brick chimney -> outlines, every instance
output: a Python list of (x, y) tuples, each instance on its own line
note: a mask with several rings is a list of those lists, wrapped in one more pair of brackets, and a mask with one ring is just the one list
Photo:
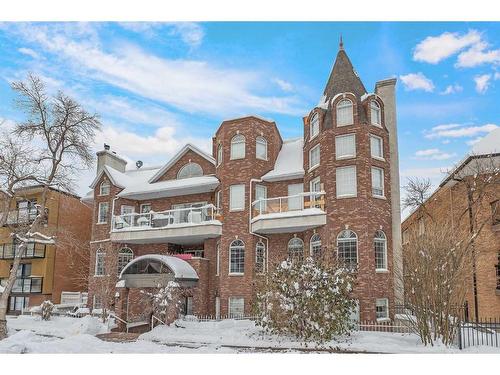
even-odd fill
[(126, 164), (127, 166), (127, 161), (122, 158), (115, 153), (117, 152), (111, 151), (110, 146), (104, 143), (104, 149), (96, 153), (97, 157), (97, 175), (105, 165), (114, 169), (121, 172), (125, 172)]

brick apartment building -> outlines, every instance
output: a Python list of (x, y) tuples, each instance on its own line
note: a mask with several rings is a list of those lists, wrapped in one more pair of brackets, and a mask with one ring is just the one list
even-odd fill
[[(56, 236), (56, 244), (47, 244), (43, 237), (35, 238), (33, 242), (28, 244), (27, 248), (21, 260), (16, 281), (11, 294), (7, 311), (12, 314), (20, 313), (22, 309), (39, 305), (47, 299), (57, 304), (61, 302), (61, 292), (84, 292), (88, 288), (83, 280), (72, 277), (70, 269), (78, 267), (78, 265), (70, 267), (70, 263), (76, 261), (82, 263), (86, 257), (71, 259), (71, 253), (67, 251), (65, 237), (78, 240), (82, 244), (90, 240), (92, 210), (90, 206), (81, 202), (77, 196), (52, 188), (47, 192), (46, 203), (48, 211), (48, 219), (39, 232), (46, 236)], [(38, 186), (33, 186), (19, 190), (20, 199), (12, 203), (5, 226), (0, 227), (0, 285), (4, 284), (8, 279), (17, 245), (12, 239), (11, 234), (20, 225), (27, 225), (35, 219), (38, 213), (35, 204), (41, 200), (43, 188)], [(80, 264), (81, 269), (86, 270), (87, 264)]]
[[(453, 230), (458, 233), (469, 230), (469, 216), (462, 213), (467, 210), (468, 190), (464, 181), (458, 181), (451, 176), (455, 173), (459, 174), (465, 179), (477, 171), (476, 163), (483, 163), (485, 172), (490, 171), (492, 166), (500, 167), (500, 128), (489, 134), (473, 147), (472, 151), (441, 183), (437, 189), (426, 201), (425, 211), (420, 209), (413, 212), (402, 222), (403, 242), (403, 249), (412, 237), (412, 230), (416, 233), (424, 233), (427, 224), (432, 218), (439, 223), (443, 217), (450, 218), (453, 226)], [(471, 266), (469, 285), (466, 296), (467, 316), (471, 319), (475, 319), (477, 310), (478, 319), (500, 318), (500, 187), (497, 176), (485, 190), (483, 204), (477, 208), (477, 222), (485, 225), (474, 243), (476, 258), (475, 263), (476, 273), (476, 291), (474, 291), (473, 270)]]
[[(398, 156), (396, 128), (395, 78), (378, 82), (373, 93), (368, 93), (353, 67), (341, 43), (337, 57), (320, 102), (303, 120), (303, 138), (283, 140), (275, 122), (254, 115), (223, 121), (214, 133), (211, 156), (189, 143), (162, 167), (146, 169), (139, 161), (134, 169), (126, 169), (126, 161), (107, 147), (98, 153), (97, 175), (92, 184), (94, 200), (89, 287), (89, 298), (97, 309), (106, 304), (128, 321), (132, 321), (134, 313), (140, 314), (140, 303), (136, 303), (139, 289), (153, 287), (174, 279), (193, 290), (184, 300), (184, 314), (234, 316), (251, 314), (256, 281), (278, 262), (289, 257), (306, 257), (320, 251), (337, 252), (339, 257), (357, 267), (357, 285), (354, 292), (358, 302), (360, 318), (372, 320), (392, 318), (394, 300), (402, 300), (402, 288), (394, 282), (394, 267), (400, 267), (400, 230)], [(103, 288), (103, 284), (112, 284), (114, 288)]]

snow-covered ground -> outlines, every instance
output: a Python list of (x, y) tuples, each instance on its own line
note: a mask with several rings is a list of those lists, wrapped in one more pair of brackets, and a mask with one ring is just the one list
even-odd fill
[[(8, 319), (9, 337), (0, 342), (0, 353), (213, 353), (268, 352), (281, 351), (296, 352), (304, 348), (299, 341), (264, 334), (253, 322), (246, 320), (226, 320), (219, 322), (195, 322), (179, 321), (170, 326), (158, 326), (152, 331), (141, 335), (136, 342), (121, 343), (105, 342), (96, 337), (95, 334), (107, 332), (108, 327), (95, 317), (76, 318), (54, 317), (49, 321), (41, 321), (39, 317), (22, 316)], [(476, 347), (460, 351), (456, 348), (447, 348), (443, 346), (427, 347), (423, 346), (416, 335), (376, 332), (356, 332), (350, 337), (343, 338), (324, 346), (346, 351), (365, 352), (396, 353), (500, 353), (500, 349), (491, 347)], [(308, 349), (315, 349), (314, 344), (309, 344)]]

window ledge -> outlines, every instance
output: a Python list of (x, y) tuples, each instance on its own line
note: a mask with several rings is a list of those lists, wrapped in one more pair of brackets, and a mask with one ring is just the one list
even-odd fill
[(384, 196), (372, 195), (373, 198), (384, 200), (386, 200), (388, 199)]
[(355, 198), (357, 197), (357, 193), (356, 195), (348, 195), (336, 196), (337, 199)]
[(321, 165), (319, 164), (318, 164), (314, 166), (309, 168), (308, 171), (308, 173), (311, 172), (316, 169)]
[(230, 160), (241, 160), (246, 158), (244, 157), (239, 157), (235, 158), (230, 158)]
[(336, 157), (336, 160), (345, 160), (352, 159), (356, 158), (356, 155), (348, 155), (344, 156)]
[(383, 161), (385, 162), (386, 160), (385, 158), (377, 156), (373, 156), (372, 154), (372, 158), (376, 160)]
[(241, 208), (237, 209), (230, 209), (229, 212), (241, 212), (245, 211), (245, 208)]
[(229, 273), (228, 276), (244, 276), (244, 273)]
[(102, 225), (109, 224), (107, 222), (97, 222), (96, 225)]
[(379, 124), (371, 123), (371, 125), (382, 129), (383, 128), (381, 124)]
[(309, 138), (309, 142), (310, 142), (319, 136), (319, 131), (317, 134)]
[(392, 320), (389, 318), (377, 318), (376, 321), (379, 322), (389, 322)]
[(378, 273), (385, 274), (389, 273), (389, 270), (387, 269), (376, 269), (375, 272)]

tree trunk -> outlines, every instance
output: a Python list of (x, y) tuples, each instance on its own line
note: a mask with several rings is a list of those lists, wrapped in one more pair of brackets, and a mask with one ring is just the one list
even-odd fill
[[(2, 340), (7, 337), (7, 321), (4, 319), (0, 318), (0, 340)], [(5, 315), (4, 313), (3, 315)]]

